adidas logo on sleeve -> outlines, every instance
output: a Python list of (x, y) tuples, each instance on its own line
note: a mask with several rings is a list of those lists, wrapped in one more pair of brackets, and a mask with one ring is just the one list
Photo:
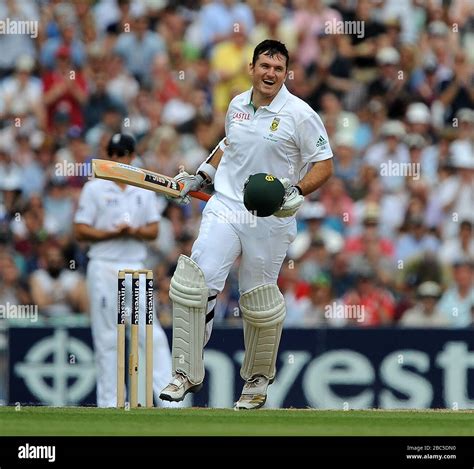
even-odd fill
[(319, 136), (318, 141), (317, 139), (316, 147), (318, 148), (324, 146), (328, 144), (328, 142), (323, 136)]

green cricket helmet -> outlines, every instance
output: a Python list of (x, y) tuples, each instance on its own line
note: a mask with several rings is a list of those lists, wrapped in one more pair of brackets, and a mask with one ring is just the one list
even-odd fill
[(266, 217), (270, 216), (282, 206), (285, 193), (285, 188), (279, 179), (271, 174), (263, 173), (258, 173), (249, 176), (244, 185), (244, 204), (247, 210), (259, 217)]

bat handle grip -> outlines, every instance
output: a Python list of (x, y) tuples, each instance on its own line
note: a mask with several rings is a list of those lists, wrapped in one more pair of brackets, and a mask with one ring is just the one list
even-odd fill
[(211, 198), (211, 195), (208, 194), (200, 191), (190, 191), (189, 194), (191, 197), (199, 199), (206, 202)]

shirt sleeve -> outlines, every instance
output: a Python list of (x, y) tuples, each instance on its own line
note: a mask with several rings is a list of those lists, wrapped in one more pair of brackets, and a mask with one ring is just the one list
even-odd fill
[(87, 183), (83, 188), (80, 197), (79, 201), (78, 208), (75, 214), (74, 221), (76, 223), (85, 224), (93, 227), (96, 220), (98, 209), (95, 197), (94, 197), (91, 184)]
[(297, 126), (296, 133), (296, 143), (300, 150), (301, 157), (304, 163), (309, 163), (321, 161), (331, 158), (333, 155), (326, 130), (321, 120), (317, 114), (313, 113)]

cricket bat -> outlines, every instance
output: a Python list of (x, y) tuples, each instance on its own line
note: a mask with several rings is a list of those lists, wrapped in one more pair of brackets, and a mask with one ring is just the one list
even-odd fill
[[(94, 176), (101, 179), (105, 179), (115, 181), (165, 194), (172, 197), (178, 197), (183, 185), (183, 184), (170, 177), (157, 173), (125, 164), (113, 161), (98, 159), (92, 159), (92, 168)], [(206, 193), (198, 191), (190, 191), (189, 196), (208, 202), (211, 196)]]

